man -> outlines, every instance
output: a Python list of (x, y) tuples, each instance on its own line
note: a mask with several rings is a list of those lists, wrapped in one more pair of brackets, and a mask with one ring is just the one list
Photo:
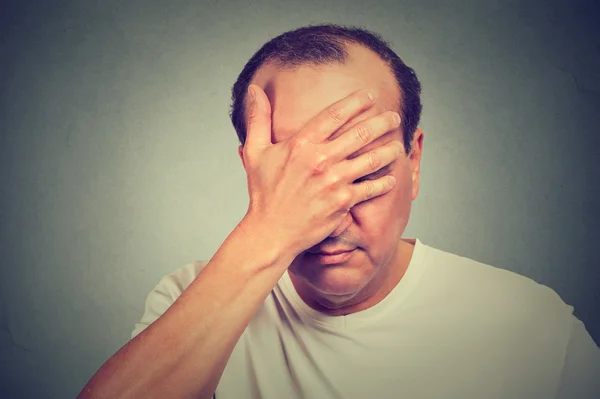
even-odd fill
[[(144, 315), (133, 331), (131, 340), (103, 365), (82, 391), (80, 398), (445, 398), (552, 398), (599, 397), (600, 352), (583, 325), (554, 291), (519, 275), (434, 249), (415, 239), (401, 239), (418, 192), (423, 133), (418, 126), (421, 111), (420, 86), (416, 76), (376, 34), (360, 29), (328, 25), (302, 28), (280, 35), (263, 46), (246, 65), (233, 88), (232, 120), (242, 144), (238, 150), (248, 177), (249, 210), (209, 262), (193, 262), (164, 277), (147, 298)], [(248, 86), (255, 95), (246, 96)]]

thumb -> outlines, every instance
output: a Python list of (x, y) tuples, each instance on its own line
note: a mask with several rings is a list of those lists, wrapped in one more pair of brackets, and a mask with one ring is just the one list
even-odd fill
[(272, 144), (271, 137), (271, 110), (268, 98), (262, 89), (258, 85), (252, 84), (248, 88), (246, 114), (246, 144), (250, 149), (267, 147)]

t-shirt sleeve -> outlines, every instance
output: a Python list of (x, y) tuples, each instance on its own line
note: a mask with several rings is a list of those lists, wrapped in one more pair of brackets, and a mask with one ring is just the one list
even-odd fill
[(169, 282), (164, 276), (160, 281), (151, 291), (147, 296), (145, 303), (144, 312), (140, 320), (136, 322), (130, 339), (134, 338), (161, 316), (162, 316), (175, 300), (169, 293), (170, 290), (168, 288)]
[(556, 399), (596, 399), (600, 398), (600, 349), (587, 331), (582, 321), (572, 315), (573, 323), (560, 383), (557, 393)]
[(163, 277), (147, 296), (145, 303), (144, 312), (140, 320), (136, 322), (130, 339), (134, 338), (155, 321), (164, 314), (167, 310), (187, 288), (206, 264), (206, 261), (197, 261), (185, 265), (172, 273)]

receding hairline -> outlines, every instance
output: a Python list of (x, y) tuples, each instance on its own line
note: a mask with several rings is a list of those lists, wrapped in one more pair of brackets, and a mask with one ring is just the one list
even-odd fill
[(343, 54), (340, 58), (329, 57), (321, 61), (312, 60), (302, 61), (287, 61), (276, 54), (266, 59), (256, 70), (249, 83), (256, 84), (254, 80), (261, 72), (265, 73), (265, 69), (272, 69), (275, 71), (296, 71), (302, 68), (309, 68), (317, 70), (328, 67), (343, 66), (355, 60), (352, 53), (355, 51), (360, 51), (365, 50), (375, 58), (384, 67), (387, 72), (388, 79), (394, 87), (394, 92), (393, 99), (388, 103), (389, 109), (402, 113), (402, 90), (395, 76), (391, 65), (383, 59), (374, 51), (362, 43), (344, 38), (340, 38), (340, 44), (343, 48)]

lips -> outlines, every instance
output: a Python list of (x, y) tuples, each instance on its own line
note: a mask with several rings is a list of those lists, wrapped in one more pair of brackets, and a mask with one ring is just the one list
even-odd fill
[(328, 251), (323, 251), (319, 250), (309, 251), (308, 252), (312, 254), (327, 255), (335, 255), (347, 252), (354, 250), (354, 248), (352, 249), (340, 249)]
[(339, 264), (343, 264), (350, 261), (350, 259), (354, 256), (356, 248), (354, 248), (349, 250), (345, 249), (331, 249), (324, 251), (313, 250), (307, 253), (306, 252), (307, 259), (306, 257), (307, 262), (316, 266), (334, 265)]

